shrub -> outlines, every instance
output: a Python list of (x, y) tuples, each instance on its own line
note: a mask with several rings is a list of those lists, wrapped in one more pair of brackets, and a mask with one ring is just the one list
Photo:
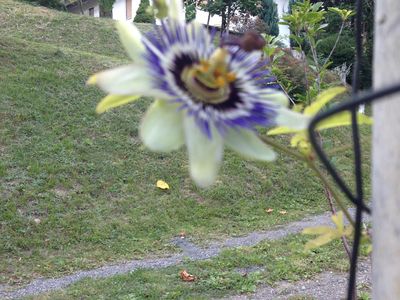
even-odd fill
[[(348, 65), (352, 64), (354, 60), (355, 48), (354, 36), (352, 36), (350, 32), (344, 32), (340, 38), (336, 48), (331, 57), (332, 64), (331, 64), (330, 68), (333, 68), (337, 66), (341, 65), (346, 62)], [(317, 51), (323, 58), (328, 57), (329, 54), (334, 45), (337, 38), (337, 34), (331, 34), (320, 40), (317, 46)]]
[(154, 16), (150, 13), (148, 12), (148, 8), (150, 5), (149, 0), (141, 0), (140, 4), (137, 11), (136, 15), (134, 19), (134, 22), (139, 23), (153, 23), (154, 21)]

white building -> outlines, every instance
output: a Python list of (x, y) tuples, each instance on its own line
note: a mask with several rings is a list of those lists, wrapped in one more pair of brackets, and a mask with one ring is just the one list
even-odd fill
[[(274, 0), (277, 5), (278, 15), (278, 16), (281, 22), (282, 17), (289, 12), (289, 0)], [(288, 26), (279, 24), (279, 36), (281, 39), (282, 43), (284, 43), (288, 48), (290, 45), (290, 40), (289, 35), (290, 37), (290, 31)]]
[[(134, 19), (141, 0), (115, 0), (112, 11), (112, 18), (116, 20), (121, 20), (132, 21)], [(98, 0), (82, 0), (82, 9), (84, 14), (96, 17), (100, 17), (100, 10)], [(279, 19), (288, 12), (289, 0), (273, 0), (277, 3), (278, 9), (278, 13)], [(289, 36), (290, 32), (288, 27), (284, 25), (279, 25), (279, 35), (282, 41), (285, 45), (289, 46)], [(208, 18), (208, 13), (198, 9), (196, 12), (196, 21), (203, 24), (207, 24)], [(72, 1), (67, 7), (70, 12), (81, 14), (81, 8), (78, 1)], [(222, 22), (221, 16), (215, 15), (210, 17), (209, 25), (215, 27), (220, 27)]]

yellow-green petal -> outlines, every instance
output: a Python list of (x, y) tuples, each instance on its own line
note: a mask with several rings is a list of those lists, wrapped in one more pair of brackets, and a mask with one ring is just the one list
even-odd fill
[(168, 103), (166, 101), (156, 100), (150, 107), (142, 120), (139, 131), (141, 139), (146, 147), (153, 151), (163, 152), (167, 152), (179, 149), (184, 143), (183, 121), (182, 112), (178, 110), (177, 105)]
[(184, 126), (186, 143), (189, 156), (189, 165), (191, 177), (198, 186), (203, 188), (208, 187), (214, 183), (216, 179), (221, 163), (223, 155), (223, 142), (221, 136), (212, 125), (212, 137), (208, 138), (199, 128), (192, 117), (184, 117)]
[(173, 19), (177, 20), (181, 22), (185, 22), (185, 20), (184, 9), (182, 0), (170, 0), (169, 8), (168, 10), (168, 14), (171, 19)]
[(129, 96), (123, 95), (108, 95), (99, 102), (96, 108), (96, 112), (100, 114), (105, 112), (110, 109), (113, 108), (132, 102), (140, 98), (140, 96), (136, 96), (128, 95)]
[(224, 142), (228, 147), (237, 152), (246, 158), (267, 161), (271, 161), (276, 158), (276, 154), (271, 148), (261, 141), (255, 133), (249, 130), (239, 129), (230, 129), (226, 134)]
[(124, 47), (130, 58), (136, 62), (140, 62), (138, 59), (143, 52), (144, 52), (145, 48), (142, 42), (142, 35), (135, 25), (131, 22), (120, 21), (116, 23), (116, 25), (120, 39)]
[(306, 129), (310, 121), (310, 117), (304, 115), (284, 107), (280, 107), (282, 108), (277, 109), (277, 115), (275, 121), (278, 126), (289, 128), (297, 131)]
[(153, 97), (157, 97), (163, 99), (167, 99), (168, 95), (167, 94), (155, 89), (151, 85), (151, 79), (148, 74), (149, 72), (145, 66), (132, 64), (100, 72), (90, 77), (87, 83), (90, 84), (94, 84), (98, 86), (107, 93), (115, 95), (136, 95)]

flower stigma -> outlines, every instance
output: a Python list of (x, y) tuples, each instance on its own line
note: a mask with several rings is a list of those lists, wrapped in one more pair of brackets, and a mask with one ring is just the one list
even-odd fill
[(181, 74), (181, 78), (188, 90), (197, 101), (210, 104), (216, 104), (225, 102), (229, 99), (230, 91), (230, 84), (236, 80), (236, 74), (229, 71), (227, 63), (228, 51), (223, 48), (217, 48), (208, 60), (200, 60), (200, 62), (191, 66), (185, 68)]

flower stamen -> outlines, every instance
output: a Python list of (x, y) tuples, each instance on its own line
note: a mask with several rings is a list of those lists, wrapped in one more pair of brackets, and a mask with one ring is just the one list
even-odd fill
[(219, 104), (229, 99), (230, 86), (229, 85), (236, 80), (236, 74), (233, 72), (229, 72), (227, 63), (228, 51), (223, 48), (219, 48), (214, 51), (209, 60), (202, 60), (197, 64), (185, 68), (181, 75), (181, 77), (187, 88), (196, 99), (204, 103)]

